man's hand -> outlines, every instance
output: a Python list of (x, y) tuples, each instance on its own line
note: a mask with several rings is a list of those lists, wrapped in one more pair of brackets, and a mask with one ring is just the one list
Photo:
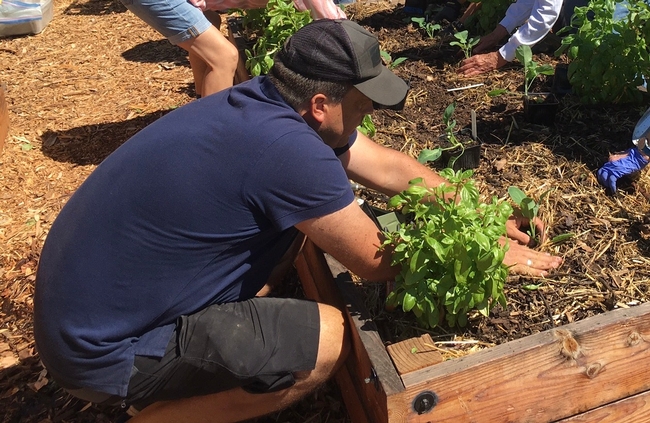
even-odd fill
[(506, 230), (508, 238), (522, 245), (529, 246), (535, 245), (536, 241), (531, 238), (529, 234), (521, 230), (522, 227), (530, 227), (531, 223), (534, 225), (535, 229), (535, 233), (540, 235), (540, 243), (544, 242), (546, 238), (545, 228), (542, 220), (536, 217), (530, 223), (529, 219), (521, 215), (520, 211), (516, 211), (510, 217), (506, 223)]
[(631, 174), (644, 168), (648, 163), (648, 159), (635, 147), (628, 149), (627, 154), (610, 156), (609, 161), (602, 166), (597, 172), (597, 178), (599, 183), (609, 190), (611, 194), (615, 193), (617, 189), (617, 181), (622, 177)]
[[(557, 268), (562, 264), (562, 259), (557, 256), (553, 256), (547, 253), (538, 252), (516, 242), (509, 242), (509, 248), (505, 255), (503, 262), (506, 266), (511, 266), (509, 271), (520, 274), (535, 276), (546, 276), (549, 270)], [(506, 242), (505, 238), (502, 238), (502, 242)]]
[(205, 11), (207, 7), (206, 0), (189, 0), (190, 3), (194, 6), (198, 8), (203, 11)]
[(489, 53), (475, 55), (467, 59), (462, 62), (458, 72), (464, 76), (475, 76), (501, 67), (508, 63), (498, 52), (493, 52)]

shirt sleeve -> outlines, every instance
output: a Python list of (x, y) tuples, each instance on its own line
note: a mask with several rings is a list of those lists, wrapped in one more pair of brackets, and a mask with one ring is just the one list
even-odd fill
[(254, 209), (259, 210), (278, 230), (284, 230), (301, 222), (312, 218), (319, 217), (338, 211), (354, 201), (354, 194), (350, 188), (349, 180), (341, 163), (332, 149), (310, 129), (289, 132), (279, 137), (265, 149), (253, 168), (244, 185), (245, 197)]
[(294, 0), (294, 4), (298, 10), (303, 11), (310, 10), (312, 18), (317, 20), (325, 18), (334, 19), (348, 19), (342, 9), (331, 0)]
[(499, 49), (499, 52), (504, 59), (510, 62), (515, 59), (515, 50), (521, 45), (527, 45), (532, 46), (543, 39), (548, 33), (558, 19), (562, 6), (564, 0), (518, 0), (509, 7), (504, 18), (500, 23), (510, 34), (516, 27), (520, 27), (510, 38), (506, 44)]

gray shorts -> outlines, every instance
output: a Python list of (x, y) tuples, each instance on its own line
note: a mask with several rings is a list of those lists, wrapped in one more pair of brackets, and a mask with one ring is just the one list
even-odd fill
[[(105, 395), (84, 389), (67, 391), (76, 396), (100, 404), (130, 406), (141, 409), (157, 401), (178, 399), (209, 394), (240, 387), (251, 393), (271, 392), (287, 388), (294, 384), (293, 372), (314, 370), (319, 346), (320, 324), (318, 304), (312, 301), (281, 298), (260, 297), (241, 302), (211, 306), (193, 315), (180, 317), (173, 335), (162, 358), (136, 356), (126, 398)], [(93, 393), (105, 396), (93, 397)]]

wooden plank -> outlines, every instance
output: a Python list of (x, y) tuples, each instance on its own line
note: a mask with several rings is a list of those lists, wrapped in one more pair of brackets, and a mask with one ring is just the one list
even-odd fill
[(619, 423), (623, 422), (628, 423), (645, 423), (650, 422), (650, 392), (647, 391), (640, 394), (632, 396), (605, 406), (594, 409), (573, 417), (556, 422), (558, 423)]
[[(346, 363), (356, 391), (371, 423), (434, 422), (529, 422), (550, 423), (566, 418), (566, 422), (650, 422), (650, 378), (646, 377), (650, 363), (650, 303), (628, 309), (615, 310), (555, 329), (496, 346), (464, 357), (447, 361), (401, 374), (406, 391), (400, 392), (381, 375), (387, 363), (379, 363), (376, 381), (380, 382), (373, 395), (369, 387), (377, 384), (362, 371), (370, 364), (374, 369), (375, 363), (370, 358), (378, 350), (385, 350), (380, 339), (367, 339), (367, 332), (377, 334), (369, 317), (348, 272), (339, 263), (328, 259), (328, 266), (337, 277), (337, 284), (356, 332), (352, 334), (353, 351)], [(324, 255), (310, 242), (306, 254), (317, 268), (323, 265)], [(425, 346), (430, 341), (422, 339), (420, 344)], [(349, 299), (350, 292), (358, 294)]]
[[(346, 365), (358, 397), (365, 410), (368, 421), (375, 423), (389, 422), (388, 394), (398, 394), (404, 390), (401, 380), (397, 374), (372, 322), (367, 315), (363, 316), (347, 304), (351, 302), (349, 288), (353, 287), (349, 273), (345, 271), (334, 271), (337, 275), (335, 283), (330, 267), (323, 254), (310, 240), (306, 240), (305, 244), (296, 262), (296, 266), (306, 295), (310, 298), (336, 306), (347, 311), (347, 317), (351, 328), (351, 352), (346, 361)], [(338, 262), (330, 258), (331, 262), (335, 269)], [(346, 406), (350, 413), (350, 405), (346, 400)], [(394, 401), (398, 406), (402, 401)], [(339, 263), (340, 269), (344, 269)]]
[(400, 376), (423, 368), (443, 362), (444, 360), (440, 352), (436, 350), (431, 337), (428, 333), (418, 337), (409, 339), (389, 345), (386, 348)]
[[(317, 253), (312, 243), (307, 239), (295, 261), (295, 265), (306, 297), (327, 304), (343, 309), (344, 305), (341, 296), (333, 289), (334, 285), (332, 275), (326, 273), (323, 262), (318, 259)], [(350, 356), (337, 372), (335, 378), (341, 392), (346, 408), (353, 423), (370, 423), (367, 413), (365, 404), (360, 395), (357, 387), (358, 383), (354, 381), (353, 372), (348, 365)]]
[[(369, 361), (356, 363), (360, 366), (364, 366), (368, 369), (372, 368), (380, 381), (382, 388), (386, 395), (393, 395), (404, 391), (404, 386), (386, 349), (376, 327), (364, 305), (359, 290), (352, 280), (351, 276), (347, 269), (329, 255), (325, 254), (326, 261), (331, 272), (336, 275), (335, 279), (336, 285), (343, 297), (352, 323), (356, 329), (352, 336), (359, 337), (358, 346), (363, 348)], [(362, 349), (358, 355), (361, 358)], [(369, 371), (368, 378), (372, 376)]]
[[(348, 360), (359, 393), (365, 405), (372, 422), (389, 422), (390, 409), (388, 405), (390, 397), (400, 397), (404, 391), (404, 387), (385, 348), (371, 319), (367, 316), (358, 312), (359, 308), (355, 304), (360, 297), (353, 295), (357, 291), (353, 287), (348, 273), (338, 274), (337, 283), (346, 301), (348, 314), (351, 327), (352, 352)], [(401, 406), (402, 402), (397, 400), (396, 405)]]
[(350, 370), (349, 359), (336, 374), (335, 379), (345, 403), (346, 409), (350, 418), (353, 423), (371, 423), (367, 416), (366, 409), (359, 395), (355, 384), (352, 378), (353, 371)]
[(569, 417), (648, 390), (650, 386), (650, 380), (647, 376), (650, 356), (650, 302), (633, 308), (615, 310), (555, 329), (496, 346), (464, 357), (445, 362), (402, 376), (407, 391), (405, 401), (413, 404), (418, 396), (428, 391), (436, 395), (437, 405), (427, 413), (420, 415), (412, 409), (403, 419), (409, 422), (427, 422), (433, 419), (437, 422), (550, 422)]

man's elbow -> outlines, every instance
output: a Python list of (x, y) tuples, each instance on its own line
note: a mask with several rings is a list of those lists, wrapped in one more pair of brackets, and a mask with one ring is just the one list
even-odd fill
[(400, 270), (400, 266), (381, 266), (373, 268), (369, 268), (361, 270), (357, 273), (355, 272), (356, 275), (365, 281), (370, 282), (383, 282), (394, 281), (395, 277), (399, 274)]

